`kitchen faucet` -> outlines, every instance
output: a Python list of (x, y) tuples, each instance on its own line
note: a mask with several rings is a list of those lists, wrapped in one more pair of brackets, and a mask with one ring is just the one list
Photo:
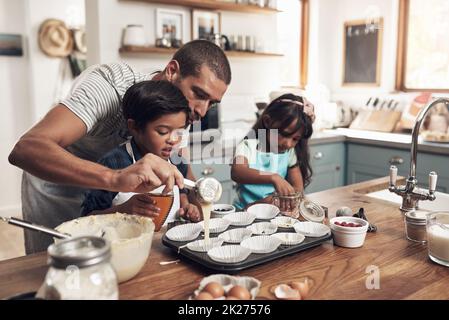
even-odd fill
[(449, 99), (445, 98), (440, 98), (430, 103), (421, 110), (416, 119), (414, 127), (412, 132), (411, 153), (410, 170), (409, 177), (407, 178), (405, 186), (396, 186), (397, 174), (398, 169), (393, 164), (390, 168), (390, 176), (389, 191), (400, 195), (403, 199), (400, 209), (403, 213), (412, 210), (418, 209), (419, 200), (428, 200), (432, 201), (436, 199), (435, 192), (437, 181), (437, 175), (433, 170), (429, 174), (429, 191), (417, 187), (418, 182), (416, 176), (417, 152), (419, 131), (423, 120), (424, 120), (426, 115), (433, 106), (443, 103), (449, 108)]

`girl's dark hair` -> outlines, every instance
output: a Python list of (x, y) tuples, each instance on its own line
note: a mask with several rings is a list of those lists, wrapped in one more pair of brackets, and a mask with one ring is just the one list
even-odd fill
[(185, 126), (187, 126), (190, 112), (191, 112), (188, 103), (181, 90), (171, 83), (167, 81), (142, 81), (131, 86), (126, 92), (123, 98), (122, 108), (125, 119), (133, 119), (138, 129), (143, 130), (148, 123), (156, 120), (164, 115), (182, 112), (186, 113), (186, 122)]
[[(278, 129), (280, 134), (284, 136), (290, 136), (300, 130), (301, 130), (301, 138), (295, 148), (298, 163), (304, 182), (304, 187), (310, 184), (312, 173), (312, 169), (310, 165), (310, 158), (308, 144), (308, 140), (311, 136), (313, 132), (312, 124), (312, 120), (304, 111), (304, 100), (302, 97), (291, 94), (284, 94), (271, 102), (266, 108), (254, 126), (253, 130), (257, 137), (259, 129)], [(285, 131), (292, 123), (296, 123), (294, 129), (289, 132)], [(266, 124), (267, 116), (270, 120), (270, 124)]]

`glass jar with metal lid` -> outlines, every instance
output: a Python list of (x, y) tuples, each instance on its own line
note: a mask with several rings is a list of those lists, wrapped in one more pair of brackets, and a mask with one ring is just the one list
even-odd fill
[(430, 211), (422, 210), (413, 210), (405, 213), (404, 219), (405, 223), (406, 237), (408, 240), (421, 243), (426, 243), (427, 239), (426, 228), (426, 218)]
[(272, 193), (273, 200), (273, 204), (279, 207), (281, 214), (297, 219), (301, 221), (308, 221), (320, 223), (324, 222), (325, 216), (325, 212), (323, 208), (317, 204), (311, 201), (305, 197), (303, 192), (297, 192), (290, 195), (280, 195), (276, 193)]
[(78, 300), (114, 300), (118, 299), (118, 291), (117, 278), (115, 272), (110, 263), (111, 253), (109, 243), (103, 238), (87, 236), (65, 240), (51, 245), (48, 249), (48, 263), (50, 267), (46, 275), (43, 287), (43, 298), (47, 299)]

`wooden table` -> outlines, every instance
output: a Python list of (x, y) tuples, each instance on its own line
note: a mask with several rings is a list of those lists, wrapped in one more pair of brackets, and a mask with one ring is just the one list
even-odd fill
[[(378, 226), (378, 233), (368, 233), (364, 246), (356, 249), (349, 249), (331, 245), (332, 241), (297, 254), (242, 271), (238, 275), (252, 276), (263, 282), (259, 299), (270, 298), (269, 288), (276, 284), (286, 282), (307, 276), (314, 282), (309, 299), (449, 299), (449, 268), (434, 263), (428, 258), (426, 246), (406, 240), (403, 222), (398, 206), (392, 203), (368, 197), (363, 194), (387, 187), (387, 178), (374, 180), (313, 194), (309, 197), (316, 202), (329, 208), (329, 215), (334, 217), (336, 209), (342, 206), (348, 206), (355, 211), (364, 206), (368, 219)], [(120, 299), (187, 299), (196, 288), (202, 278), (212, 273), (194, 263), (183, 260), (179, 263), (162, 266), (158, 262), (175, 260), (178, 256), (160, 243), (161, 233), (154, 236), (150, 257), (138, 276), (119, 286)], [(0, 262), (0, 298), (4, 298), (15, 294), (37, 290), (42, 283), (47, 270), (45, 253), (42, 253)], [(379, 270), (379, 289), (367, 289), (367, 283), (372, 285), (373, 270)]]

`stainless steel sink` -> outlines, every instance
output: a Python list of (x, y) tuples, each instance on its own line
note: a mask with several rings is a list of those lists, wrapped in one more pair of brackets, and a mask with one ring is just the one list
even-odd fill
[[(449, 211), (449, 194), (439, 192), (435, 192), (436, 198), (434, 201), (421, 201), (418, 208), (433, 211)], [(402, 197), (396, 194), (391, 192), (387, 189), (381, 190), (365, 194), (366, 196), (387, 201), (399, 204), (403, 203), (402, 202)]]

